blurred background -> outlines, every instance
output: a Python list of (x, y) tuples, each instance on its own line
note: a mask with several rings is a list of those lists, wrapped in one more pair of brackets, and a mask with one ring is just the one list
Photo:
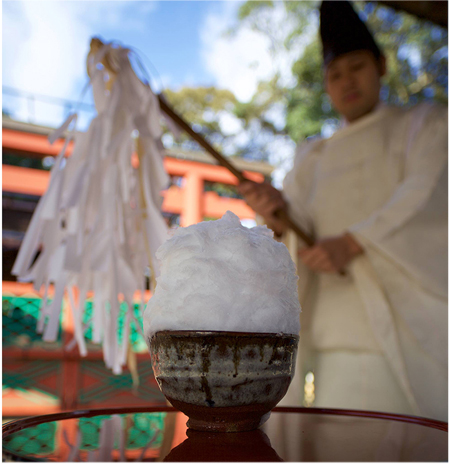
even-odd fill
[[(154, 380), (144, 339), (134, 330), (131, 335), (139, 382), (127, 371), (116, 377), (104, 366), (100, 348), (92, 345), (86, 358), (80, 358), (77, 348), (70, 345), (73, 335), (73, 323), (65, 307), (62, 313), (59, 339), (54, 343), (45, 343), (35, 331), (41, 298), (31, 285), (17, 282), (11, 271), (17, 252), (37, 203), (47, 186), (50, 170), (62, 145), (48, 145), (47, 137), (73, 109), (80, 111), (79, 130), (86, 130), (95, 112), (91, 90), (83, 91), (87, 83), (86, 60), (91, 37), (98, 36), (105, 42), (115, 41), (136, 51), (146, 70), (145, 75), (135, 61), (135, 70), (143, 80), (148, 72), (153, 90), (164, 94), (175, 110), (240, 169), (253, 172), (256, 180), (269, 180), (279, 187), (285, 174), (291, 167), (296, 143), (316, 135), (330, 136), (338, 126), (339, 121), (322, 86), (321, 53), (318, 37), (318, 2), (222, 1), (3, 1), (2, 36), (3, 40), (2, 111), (3, 287), (2, 291), (3, 355), (3, 420), (72, 409), (163, 404), (164, 399)], [(411, 2), (354, 2), (362, 18), (367, 21), (388, 58), (388, 72), (381, 95), (385, 102), (406, 106), (426, 100), (448, 104), (448, 64), (447, 1)], [(166, 153), (165, 166), (172, 183), (164, 192), (163, 213), (170, 227), (186, 226), (204, 220), (214, 220), (231, 209), (247, 227), (255, 225), (255, 215), (238, 194), (234, 177), (185, 135), (176, 140), (167, 130), (162, 139)], [(131, 423), (136, 443), (152, 441), (156, 456), (161, 440), (151, 440), (150, 433), (164, 425)], [(43, 431), (36, 437), (24, 437), (24, 447), (60, 447)], [(100, 432), (93, 421), (90, 443), (82, 443), (86, 449), (93, 449)], [(137, 303), (134, 311), (140, 318), (140, 309)]]

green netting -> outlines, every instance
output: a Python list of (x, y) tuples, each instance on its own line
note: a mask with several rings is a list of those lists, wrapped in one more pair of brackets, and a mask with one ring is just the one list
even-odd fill
[(10, 364), (4, 360), (2, 375), (2, 387), (3, 391), (10, 389), (23, 392), (23, 397), (26, 402), (31, 402), (36, 404), (40, 404), (42, 400), (42, 396), (45, 395), (46, 399), (57, 402), (59, 400), (60, 390), (57, 380), (60, 374), (62, 365), (60, 361), (51, 360), (49, 361), (41, 360), (15, 361)]
[(10, 388), (18, 390), (27, 391), (33, 390), (36, 391), (41, 391), (47, 394), (52, 394), (53, 398), (57, 398), (56, 394), (57, 392), (50, 387), (44, 386), (44, 390), (39, 383), (39, 379), (59, 374), (60, 366), (60, 362), (50, 361), (34, 360), (32, 361), (23, 361), (18, 365), (21, 367), (14, 370), (7, 369), (5, 368), (2, 373), (2, 384), (3, 388)]
[(80, 449), (90, 451), (98, 449), (99, 445), (100, 434), (101, 424), (107, 419), (112, 417), (108, 415), (103, 416), (99, 416), (90, 418), (81, 418), (79, 421), (79, 427), (81, 431), (81, 442)]
[(153, 413), (151, 414), (136, 414), (132, 415), (133, 427), (129, 430), (127, 444), (127, 449), (132, 449), (144, 447), (154, 439), (149, 448), (159, 447), (162, 443), (164, 426), (164, 419), (167, 413)]
[[(3, 346), (28, 346), (38, 343), (43, 346), (48, 348), (61, 345), (62, 337), (61, 331), (62, 311), (60, 317), (60, 327), (56, 344), (52, 343), (43, 342), (41, 334), (36, 333), (36, 327), (39, 316), (39, 311), (41, 304), (41, 297), (26, 296), (2, 295), (2, 316)], [(138, 353), (147, 352), (147, 347), (145, 341), (136, 328), (134, 320), (130, 325), (130, 340), (134, 351)], [(122, 341), (124, 321), (127, 307), (123, 302), (120, 307), (120, 313), (118, 323), (118, 329), (119, 341)], [(83, 323), (88, 323), (92, 316), (93, 305), (92, 301), (86, 301)], [(140, 306), (137, 302), (133, 307), (134, 315), (142, 330), (142, 320)], [(87, 341), (92, 341), (92, 329), (90, 326), (85, 334)]]
[(56, 344), (43, 342), (41, 334), (36, 333), (36, 327), (39, 316), (39, 310), (41, 303), (41, 298), (37, 297), (24, 295), (20, 296), (8, 295), (2, 295), (2, 324), (3, 346), (27, 346), (38, 343), (46, 347), (59, 346), (61, 342), (61, 327), (62, 313), (60, 317), (60, 327)]
[(165, 400), (163, 395), (155, 382), (153, 371), (151, 366), (150, 357), (148, 361), (138, 362), (139, 386), (134, 388), (131, 374), (126, 369), (121, 375), (111, 375), (111, 371), (107, 368), (102, 361), (87, 361), (83, 360), (81, 363), (81, 375), (90, 379), (89, 383), (82, 385), (79, 391), (79, 401), (80, 405), (87, 405), (90, 407), (111, 399), (124, 392), (130, 393), (132, 390), (134, 395), (147, 404), (165, 404)]
[[(138, 353), (143, 352), (147, 352), (147, 347), (145, 341), (136, 328), (134, 320), (130, 322), (130, 341), (133, 347), (133, 351)], [(125, 318), (127, 307), (126, 303), (122, 303), (120, 306), (120, 310), (118, 324), (118, 330), (119, 342), (122, 342), (123, 333)], [(85, 310), (83, 318), (83, 323), (86, 324), (91, 320), (93, 311), (93, 301), (86, 301)], [(133, 313), (142, 330), (143, 324), (139, 302), (133, 305)], [(85, 333), (85, 337), (88, 341), (92, 341), (92, 327), (89, 327)]]
[[(122, 417), (122, 428), (127, 438), (126, 445), (126, 449), (136, 449), (143, 448), (149, 445), (149, 448), (158, 448), (162, 443), (165, 413), (155, 413), (149, 414), (142, 413), (138, 414), (132, 414)], [(89, 418), (81, 418), (79, 421), (79, 427), (81, 431), (81, 442), (80, 449), (90, 451), (96, 450), (99, 446), (100, 434), (101, 428), (105, 420), (109, 419), (112, 417), (105, 415)], [(117, 437), (114, 446), (115, 450), (119, 448), (119, 443)]]
[(56, 422), (48, 422), (16, 432), (8, 437), (3, 439), (3, 449), (22, 455), (34, 455), (32, 456), (46, 455), (54, 451), (55, 447), (55, 442)]

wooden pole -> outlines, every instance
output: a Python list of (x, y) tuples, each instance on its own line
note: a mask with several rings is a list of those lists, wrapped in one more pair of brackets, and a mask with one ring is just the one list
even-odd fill
[[(171, 108), (165, 100), (162, 94), (158, 94), (158, 98), (161, 110), (168, 116), (182, 129), (196, 141), (201, 146), (216, 159), (219, 163), (221, 165), (228, 169), (231, 173), (235, 175), (240, 182), (248, 180), (240, 170), (239, 170), (222, 155), (216, 150), (198, 133), (191, 128), (188, 123)], [(279, 209), (275, 211), (274, 215), (282, 221), (298, 235), (306, 244), (308, 246), (314, 245), (314, 240), (310, 235), (305, 232), (296, 224), (292, 220), (284, 209)]]

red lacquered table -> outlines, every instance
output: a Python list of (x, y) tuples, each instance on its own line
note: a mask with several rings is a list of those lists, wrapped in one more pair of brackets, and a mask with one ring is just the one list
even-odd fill
[(259, 429), (251, 432), (229, 433), (209, 433), (186, 430), (186, 416), (171, 407), (150, 407), (146, 408), (122, 408), (95, 410), (84, 410), (29, 418), (3, 424), (3, 460), (32, 461), (87, 461), (214, 462), (243, 462), (356, 461), (448, 461), (448, 434), (447, 423), (416, 417), (374, 412), (331, 409), (278, 407), (273, 410), (270, 419)]

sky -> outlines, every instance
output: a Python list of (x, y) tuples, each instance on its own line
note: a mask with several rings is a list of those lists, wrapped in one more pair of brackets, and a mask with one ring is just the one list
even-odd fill
[[(182, 86), (215, 86), (232, 90), (240, 101), (248, 101), (255, 91), (258, 80), (268, 77), (277, 65), (269, 56), (268, 43), (258, 34), (247, 29), (230, 38), (224, 34), (235, 24), (240, 1), (67, 1), (11, 0), (2, 2), (2, 62), (3, 108), (11, 112), (14, 118), (45, 125), (58, 126), (62, 121), (64, 109), (38, 100), (34, 103), (8, 95), (10, 88), (29, 93), (78, 101), (87, 79), (85, 61), (91, 37), (98, 36), (105, 42), (116, 41), (137, 50), (152, 78), (151, 85), (157, 91), (166, 88), (176, 89)], [(289, 75), (290, 64), (285, 62), (280, 64)], [(89, 92), (83, 101), (92, 101)]]

